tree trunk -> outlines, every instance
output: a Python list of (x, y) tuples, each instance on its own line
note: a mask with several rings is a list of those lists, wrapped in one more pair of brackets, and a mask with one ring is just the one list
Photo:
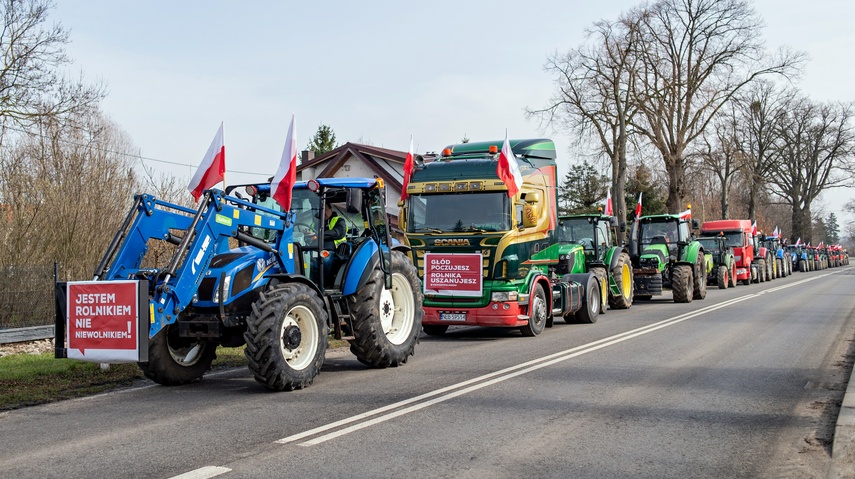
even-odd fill
[(669, 213), (674, 214), (681, 212), (686, 208), (683, 204), (685, 196), (685, 170), (683, 161), (680, 155), (674, 155), (670, 158), (666, 158), (666, 171), (669, 180), (668, 189), (668, 196), (666, 204)]
[(801, 237), (802, 243), (810, 243), (812, 240), (811, 217), (810, 206), (802, 207), (797, 206), (799, 202), (795, 201), (792, 210), (792, 232), (791, 236), (792, 242)]

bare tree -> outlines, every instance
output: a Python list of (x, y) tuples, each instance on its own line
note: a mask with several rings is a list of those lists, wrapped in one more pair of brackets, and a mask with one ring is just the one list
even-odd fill
[(771, 177), (775, 171), (776, 156), (774, 152), (779, 141), (779, 126), (785, 112), (785, 108), (794, 95), (794, 91), (778, 91), (771, 82), (761, 81), (753, 84), (735, 100), (739, 116), (742, 159), (741, 167), (747, 181), (747, 197), (748, 217), (757, 220), (757, 202), (759, 195), (771, 184)]
[(785, 113), (777, 133), (780, 142), (775, 159), (775, 173), (771, 180), (781, 190), (773, 192), (788, 202), (792, 209), (792, 237), (801, 237), (804, 242), (813, 241), (811, 227), (812, 223), (811, 204), (825, 189), (852, 185), (853, 154), (855, 150), (855, 132), (851, 123), (853, 104), (815, 103), (806, 98), (792, 98), (784, 106)]
[(684, 184), (687, 149), (704, 131), (720, 109), (745, 85), (763, 75), (791, 72), (802, 60), (802, 56), (782, 52), (778, 58), (761, 65), (764, 53), (760, 35), (761, 21), (746, 0), (661, 0), (651, 6), (649, 14), (641, 17), (639, 25), (642, 41), (638, 43), (639, 78), (635, 83), (636, 99), (641, 112), (635, 126), (658, 150), (662, 157), (669, 181), (667, 206), (672, 213), (682, 210), (686, 193)]
[[(642, 11), (634, 11), (615, 22), (602, 21), (595, 23), (587, 36), (592, 43), (574, 49), (562, 56), (554, 55), (549, 58), (546, 69), (555, 75), (557, 90), (547, 107), (539, 110), (528, 110), (528, 116), (536, 116), (546, 123), (579, 133), (583, 137), (593, 137), (596, 150), (606, 155), (611, 163), (613, 197), (623, 199), (626, 193), (627, 171), (627, 146), (629, 141), (631, 120), (637, 111), (631, 93), (636, 57), (632, 55), (637, 40), (636, 15), (642, 15)], [(626, 218), (626, 206), (623, 201), (615, 201), (615, 215), (619, 218)]]
[(715, 178), (719, 191), (720, 215), (723, 220), (729, 218), (730, 192), (739, 169), (741, 152), (739, 146), (739, 121), (732, 104), (730, 109), (718, 115), (713, 126), (712, 131), (706, 130), (702, 136), (703, 146), (699, 153), (704, 169)]
[(134, 171), (130, 140), (119, 128), (98, 114), (91, 113), (61, 122), (45, 117), (30, 134), (8, 149), (8, 154), (0, 157), (0, 195), (7, 208), (7, 221), (0, 224), (0, 266), (18, 266), (59, 262), (68, 277), (76, 279), (89, 278), (94, 267), (116, 230), (139, 187), (139, 181)]
[(46, 27), (47, 13), (53, 6), (52, 0), (2, 0), (0, 8), (3, 18), (3, 25), (0, 34), (0, 47), (3, 62), (0, 68), (0, 144), (8, 127), (27, 127), (42, 118), (72, 113), (95, 107), (105, 94), (103, 85), (86, 85), (82, 79), (72, 80), (62, 74), (60, 69), (71, 63), (63, 47), (69, 42), (68, 33), (59, 23)]

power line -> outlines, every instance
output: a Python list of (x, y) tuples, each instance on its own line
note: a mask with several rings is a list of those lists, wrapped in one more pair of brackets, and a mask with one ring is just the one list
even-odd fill
[[(181, 163), (153, 158), (125, 152), (107, 149), (79, 143), (63, 138), (56, 139), (63, 143), (78, 147), (87, 148), (96, 151), (138, 159), (142, 165), (143, 160), (191, 168), (197, 168), (199, 165)], [(236, 170), (231, 170), (227, 169), (225, 173), (232, 173), (252, 175), (262, 176), (266, 177), (271, 176), (271, 173), (252, 172)], [(37, 135), (30, 131), (5, 125), (4, 129), (21, 133), (30, 136), (37, 136), (44, 138), (42, 134)]]

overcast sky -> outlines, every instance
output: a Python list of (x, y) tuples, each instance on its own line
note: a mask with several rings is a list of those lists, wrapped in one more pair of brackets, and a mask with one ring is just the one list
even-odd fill
[[(584, 30), (600, 19), (612, 19), (640, 2), (623, 0), (594, 2), (573, 0), (481, 1), (261, 1), (59, 0), (49, 18), (70, 30), (69, 55), (88, 80), (106, 82), (109, 92), (102, 110), (131, 136), (143, 157), (186, 165), (198, 165), (223, 121), (228, 183), (262, 180), (276, 172), (292, 112), (297, 116), (297, 146), (304, 149), (321, 123), (331, 126), (339, 143), (350, 141), (405, 151), (413, 134), (416, 152), (436, 151), (467, 136), (474, 141), (502, 138), (507, 127), (512, 138), (548, 136), (556, 141), (562, 173), (575, 158), (567, 134), (542, 129), (524, 116), (525, 107), (543, 107), (554, 90), (553, 79), (542, 69), (548, 54), (567, 51), (583, 42)], [(855, 101), (855, 3), (850, 0), (764, 0), (753, 3), (766, 24), (763, 33), (770, 50), (785, 44), (811, 56), (798, 87), (815, 100)], [(194, 168), (147, 161), (147, 167), (189, 179)], [(826, 200), (830, 210), (840, 207), (853, 191)]]

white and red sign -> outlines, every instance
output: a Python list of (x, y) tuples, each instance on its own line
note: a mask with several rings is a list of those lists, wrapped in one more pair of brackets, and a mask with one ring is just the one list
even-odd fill
[(482, 256), (478, 253), (425, 253), (424, 268), (424, 294), (433, 294), (466, 297), (478, 297), (482, 295), (483, 280), (482, 269)]
[[(67, 358), (104, 363), (137, 362), (148, 358), (141, 358), (139, 345), (141, 333), (140, 314), (139, 281), (88, 281), (67, 283), (67, 294), (66, 329), (68, 338)], [(144, 327), (149, 327), (146, 320)]]

